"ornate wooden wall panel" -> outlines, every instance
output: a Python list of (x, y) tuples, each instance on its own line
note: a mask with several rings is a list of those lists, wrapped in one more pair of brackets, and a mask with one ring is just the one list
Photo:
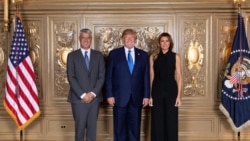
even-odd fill
[[(173, 50), (180, 54), (183, 66), (183, 102), (179, 112), (179, 131), (180, 141), (191, 141), (227, 139), (232, 139), (237, 138), (237, 134), (232, 131), (225, 117), (218, 108), (220, 101), (220, 83), (223, 70), (227, 57), (228, 49), (232, 42), (237, 21), (237, 14), (232, 2), (231, 4), (226, 0), (215, 0), (195, 2), (191, 2), (170, 0), (166, 2), (148, 0), (124, 1), (126, 0), (108, 1), (102, 0), (98, 1), (76, 0), (72, 1), (66, 0), (59, 1), (53, 0), (45, 0), (41, 1), (27, 0), (21, 8), (22, 17), (30, 48), (32, 61), (34, 65), (37, 78), (37, 83), (42, 113), (40, 117), (27, 127), (23, 133), (25, 140), (40, 140), (73, 141), (74, 137), (74, 123), (72, 118), (70, 105), (67, 101), (67, 96), (69, 87), (66, 76), (66, 59), (69, 52), (80, 48), (78, 38), (79, 30), (84, 27), (90, 28), (94, 33), (93, 48), (102, 51), (105, 57), (108, 55), (109, 51), (121, 45), (120, 35), (123, 29), (128, 28), (133, 28), (137, 31), (138, 35), (137, 47), (150, 52), (156, 47), (156, 37), (163, 31), (169, 32), (173, 37), (175, 45)], [(8, 54), (12, 38), (12, 30), (8, 32), (3, 32), (3, 22), (0, 21), (0, 99), (2, 102), (4, 96), (5, 79)], [(105, 102), (103, 102), (100, 111), (98, 121), (98, 132), (97, 137), (98, 141), (113, 141), (113, 129), (112, 108)], [(15, 140), (19, 140), (19, 133), (13, 121), (4, 109), (0, 101), (0, 141)], [(141, 137), (142, 141), (150, 141), (150, 108), (144, 108), (142, 114)], [(250, 127), (241, 131), (241, 139), (250, 139)], [(11, 18), (14, 14), (14, 8), (10, 6)], [(0, 18), (3, 18), (3, 9), (1, 4)], [(248, 17), (250, 9), (244, 7)], [(247, 34), (250, 35), (250, 28), (247, 29)], [(249, 22), (247, 18), (246, 25), (249, 27)]]
[(212, 138), (216, 131), (215, 123), (216, 119), (209, 113), (213, 111), (209, 107), (208, 109), (208, 105), (213, 106), (213, 97), (212, 93), (209, 93), (210, 87), (212, 86), (211, 81), (212, 75), (210, 63), (212, 58), (210, 54), (212, 49), (210, 39), (210, 34), (212, 18), (210, 14), (204, 13), (184, 13), (178, 15), (177, 23), (178, 27), (178, 35), (177, 39), (178, 45), (178, 51), (181, 56), (183, 64), (183, 104), (184, 106), (180, 108), (180, 124), (179, 128), (181, 137), (183, 136), (183, 139), (190, 139), (189, 136), (190, 134), (194, 136), (198, 139), (207, 138), (207, 139)]

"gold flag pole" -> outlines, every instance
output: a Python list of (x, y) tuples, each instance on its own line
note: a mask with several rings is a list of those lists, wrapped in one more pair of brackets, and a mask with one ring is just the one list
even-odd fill
[(245, 0), (234, 0), (234, 3), (236, 3), (238, 7), (238, 12), (241, 12), (241, 6), (244, 1), (245, 3)]
[[(238, 7), (238, 13), (242, 14), (241, 13), (241, 7), (243, 2), (245, 2), (245, 0), (234, 0), (234, 3), (236, 3)], [(240, 131), (237, 132), (238, 141), (240, 141)]]
[[(9, 7), (10, 1), (8, 0), (4, 0), (4, 32), (8, 32), (9, 30), (9, 11), (10, 5)], [(11, 3), (15, 5), (17, 13), (16, 11), (16, 15), (19, 16), (20, 16), (19, 12), (19, 8), (20, 6), (23, 2), (23, 0), (11, 0)]]
[[(11, 0), (11, 3), (15, 6), (16, 10), (15, 16), (19, 16), (17, 17), (21, 18), (20, 10), (18, 9), (20, 9), (20, 5), (23, 4), (23, 0)], [(20, 130), (20, 141), (23, 141), (23, 130)], [(15, 31), (15, 22), (17, 21), (14, 20), (14, 24), (13, 28)], [(15, 19), (17, 18), (13, 18)]]
[(9, 0), (4, 0), (4, 32), (8, 32), (9, 30)]
[(20, 10), (20, 5), (23, 4), (23, 0), (11, 0), (11, 3), (15, 6), (16, 10), (16, 11), (15, 15), (20, 17), (21, 19), (20, 15), (21, 17), (20, 13), (19, 8)]

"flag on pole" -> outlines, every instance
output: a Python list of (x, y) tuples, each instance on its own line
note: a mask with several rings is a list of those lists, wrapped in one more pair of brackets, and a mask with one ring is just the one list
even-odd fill
[(250, 53), (247, 40), (245, 29), (244, 21), (240, 12), (238, 15), (238, 25), (235, 34), (232, 48), (228, 63), (225, 72), (225, 77), (222, 82), (222, 89), (221, 102), (219, 108), (227, 118), (232, 128), (236, 132), (240, 132), (244, 128), (250, 125)]
[(5, 90), (5, 95), (3, 103), (6, 110), (14, 120), (19, 130), (23, 130), (26, 127), (35, 119), (40, 115), (39, 101), (38, 97), (38, 93), (35, 81), (36, 81), (35, 76), (33, 65), (31, 59), (29, 55), (29, 50), (28, 45), (22, 24), (20, 18), (16, 16), (15, 22), (15, 26), (11, 48), (8, 60), (7, 71), (7, 76)]

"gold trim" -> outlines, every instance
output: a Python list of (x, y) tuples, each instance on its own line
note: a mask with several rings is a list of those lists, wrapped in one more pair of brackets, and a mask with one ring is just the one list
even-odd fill
[(241, 10), (242, 3), (246, 1), (244, 0), (234, 0), (234, 3), (237, 3), (238, 8), (238, 12), (242, 11)]
[(4, 53), (2, 48), (0, 48), (0, 65), (1, 67), (4, 61)]
[(58, 63), (62, 68), (66, 68), (67, 61), (67, 57), (70, 52), (73, 51), (73, 48), (72, 48), (62, 47), (64, 48), (57, 49), (57, 55), (59, 59), (58, 58)]
[(185, 54), (185, 58), (187, 63), (187, 67), (189, 71), (190, 70), (194, 67), (196, 67), (196, 68), (199, 72), (203, 64), (204, 53), (203, 55), (202, 51), (203, 53), (203, 48), (201, 44), (197, 41), (191, 41), (186, 53)]
[(8, 32), (9, 30), (9, 16), (8, 18), (9, 14), (8, 12), (9, 10), (9, 1), (8, 0), (4, 0), (4, 32)]
[(11, 0), (11, 3), (15, 5), (17, 7), (19, 7), (22, 3), (23, 5), (23, 0)]

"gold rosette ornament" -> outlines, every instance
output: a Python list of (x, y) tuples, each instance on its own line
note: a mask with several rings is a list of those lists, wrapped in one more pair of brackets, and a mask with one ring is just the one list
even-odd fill
[(203, 48), (201, 44), (199, 44), (196, 40), (195, 44), (192, 40), (188, 48), (186, 53), (185, 54), (186, 64), (188, 69), (191, 70), (194, 66), (199, 72), (201, 68), (203, 63), (203, 56), (204, 58), (203, 52), (202, 54)]

